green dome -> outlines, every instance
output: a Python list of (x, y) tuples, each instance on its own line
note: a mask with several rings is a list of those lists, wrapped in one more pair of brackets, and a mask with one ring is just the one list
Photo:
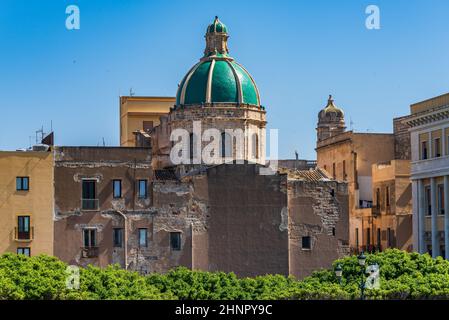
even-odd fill
[[(227, 46), (226, 42), (228, 35), (222, 33), (226, 32), (226, 28), (216, 17), (213, 24), (208, 27), (206, 35), (206, 40), (207, 44), (204, 57), (197, 64), (192, 67), (180, 83), (176, 97), (176, 105), (190, 105), (208, 103), (220, 103), (247, 104), (260, 106), (260, 99), (257, 87), (253, 79), (243, 66), (239, 64), (227, 54)], [(218, 34), (219, 30), (225, 30)]]
[(227, 33), (227, 28), (218, 18), (218, 16), (215, 16), (215, 19), (213, 23), (209, 25), (207, 29), (207, 33)]
[(242, 103), (256, 105), (260, 105), (258, 90), (252, 78), (246, 70), (240, 65), (234, 61), (227, 59), (213, 59), (202, 61), (195, 65), (183, 79), (177, 93), (177, 105), (183, 105), (207, 103)]

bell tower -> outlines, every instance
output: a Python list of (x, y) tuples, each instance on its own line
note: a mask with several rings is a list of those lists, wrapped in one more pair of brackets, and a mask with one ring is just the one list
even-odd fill
[(345, 125), (344, 114), (343, 110), (334, 105), (334, 100), (330, 94), (328, 100), (326, 107), (320, 111), (318, 115), (317, 134), (317, 142), (321, 141), (328, 138), (339, 134), (345, 132), (346, 127)]

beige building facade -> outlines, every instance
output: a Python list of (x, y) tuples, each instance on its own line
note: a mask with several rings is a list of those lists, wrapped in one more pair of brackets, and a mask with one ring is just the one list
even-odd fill
[(370, 245), (380, 250), (393, 247), (408, 251), (412, 251), (412, 194), (410, 176), (410, 160), (390, 160), (384, 163), (377, 163), (372, 165), (372, 184), (373, 204), (371, 221), (372, 225), (367, 227), (372, 230), (371, 235), (371, 239), (367, 239), (366, 247)]
[(1, 151), (0, 157), (0, 253), (10, 252), (28, 255), (53, 254), (53, 203), (54, 199), (53, 178), (53, 153), (49, 151)]
[(421, 253), (429, 252), (433, 257), (442, 256), (449, 260), (449, 148), (449, 93), (410, 105), (411, 115), (404, 122), (410, 127), (412, 160), (411, 167), (411, 178), (413, 182), (413, 214), (414, 248)]
[[(335, 180), (348, 182), (350, 219), (349, 226), (349, 233), (350, 245), (353, 252), (377, 250), (388, 247), (399, 247), (395, 239), (396, 235), (396, 224), (384, 214), (379, 214), (373, 206), (376, 194), (373, 190), (374, 178), (377, 183), (394, 181), (396, 177), (396, 172), (405, 172), (409, 171), (407, 147), (409, 143), (408, 132), (404, 132), (403, 127), (397, 124), (400, 120), (394, 119), (394, 133), (360, 133), (346, 130), (343, 110), (336, 106), (331, 96), (326, 107), (321, 110), (318, 116), (317, 135), (317, 166), (327, 171)], [(378, 168), (394, 159), (400, 159), (404, 161), (393, 162), (392, 170), (379, 171)], [(411, 227), (404, 236), (411, 238)], [(386, 235), (389, 231), (391, 240), (386, 242)], [(390, 210), (388, 215), (395, 216), (396, 212)], [(401, 196), (392, 194), (388, 196), (394, 198)], [(393, 192), (397, 189), (392, 188), (388, 190)], [(408, 245), (400, 246), (410, 249)], [(412, 214), (410, 208), (408, 215)], [(384, 246), (381, 245), (384, 240)]]
[(149, 132), (156, 126), (160, 124), (160, 116), (166, 115), (176, 102), (175, 97), (156, 97), (134, 96), (122, 96), (120, 99), (120, 146), (131, 147), (136, 145), (136, 133), (142, 133)]

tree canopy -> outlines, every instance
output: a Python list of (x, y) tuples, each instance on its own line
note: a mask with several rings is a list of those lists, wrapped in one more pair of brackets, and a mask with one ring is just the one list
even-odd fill
[[(193, 271), (183, 267), (178, 267), (164, 274), (153, 273), (145, 276), (132, 271), (123, 270), (117, 265), (112, 265), (102, 269), (91, 266), (79, 269), (79, 288), (71, 289), (67, 287), (67, 264), (54, 257), (43, 255), (31, 257), (7, 253), (0, 256), (0, 299), (199, 299), (203, 300), (214, 299), (222, 299), (226, 300), (243, 299), (358, 299), (360, 295), (361, 268), (358, 264), (357, 256), (349, 256), (334, 262), (333, 268), (315, 271), (311, 276), (299, 280), (281, 275), (265, 275), (252, 278), (239, 278), (233, 273)], [(409, 253), (395, 249), (367, 255), (366, 265), (377, 264), (380, 268), (380, 288), (365, 291), (367, 299), (449, 299), (449, 261), (439, 258), (433, 259), (427, 254)], [(337, 264), (342, 265), (343, 273), (341, 284), (335, 274), (334, 269)]]

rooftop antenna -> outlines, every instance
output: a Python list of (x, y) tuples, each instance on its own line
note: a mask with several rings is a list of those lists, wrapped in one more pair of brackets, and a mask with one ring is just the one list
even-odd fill
[(40, 130), (35, 131), (35, 136), (36, 144), (40, 143), (39, 142), (38, 137), (39, 132), (41, 135), (41, 142), (43, 139), (44, 135), (43, 124)]
[(295, 150), (295, 161), (296, 159), (295, 164), (295, 171), (297, 169), (298, 159), (299, 159), (299, 155), (297, 150)]
[(131, 86), (129, 93), (130, 96), (134, 96), (135, 94), (132, 87)]
[(104, 137), (102, 137), (103, 147), (105, 147), (105, 141)]
[(354, 121), (353, 123), (351, 116), (350, 119), (350, 130), (353, 131), (353, 129)]

